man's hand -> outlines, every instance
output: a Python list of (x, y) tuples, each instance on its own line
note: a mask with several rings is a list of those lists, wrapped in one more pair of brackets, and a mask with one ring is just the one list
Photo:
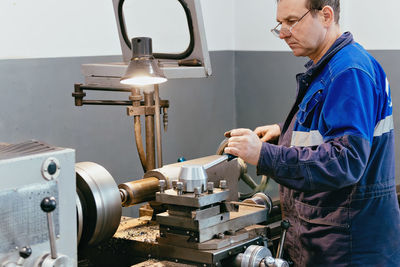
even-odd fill
[(274, 125), (269, 125), (257, 127), (254, 131), (260, 138), (262, 142), (274, 141), (275, 140), (280, 137), (281, 131), (281, 130), (278, 124), (272, 124)]
[(262, 143), (260, 139), (252, 130), (248, 129), (235, 129), (230, 131), (230, 137), (227, 146), (224, 151), (225, 153), (234, 155), (239, 157), (249, 164), (257, 165), (259, 159)]

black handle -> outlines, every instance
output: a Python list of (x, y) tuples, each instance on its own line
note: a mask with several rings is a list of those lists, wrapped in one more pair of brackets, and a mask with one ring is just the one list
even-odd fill
[(47, 197), (43, 199), (40, 205), (42, 210), (47, 213), (54, 211), (56, 207), (56, 199), (53, 197)]

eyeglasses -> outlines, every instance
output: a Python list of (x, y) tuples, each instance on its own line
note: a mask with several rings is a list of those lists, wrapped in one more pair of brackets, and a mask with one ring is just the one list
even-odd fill
[(292, 32), (292, 30), (308, 13), (312, 10), (308, 10), (308, 11), (290, 26), (287, 29), (286, 27), (282, 28), (282, 22), (278, 23), (278, 24), (275, 28), (271, 29), (272, 34), (277, 37), (278, 37), (279, 39), (281, 34), (285, 36), (291, 36)]

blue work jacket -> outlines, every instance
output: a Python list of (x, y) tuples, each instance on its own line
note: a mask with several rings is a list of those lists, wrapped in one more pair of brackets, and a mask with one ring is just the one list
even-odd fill
[(263, 143), (257, 168), (258, 173), (270, 176), (280, 184), (280, 193), (282, 212), (292, 225), (289, 229), (285, 246), (290, 257), (297, 266), (400, 266), (400, 215), (395, 186), (395, 155), (392, 104), (389, 83), (381, 66), (365, 49), (353, 40), (352, 35), (347, 32), (340, 37), (316, 65), (311, 61), (306, 64), (307, 71), (297, 75), (298, 93), (295, 103), (282, 129), (278, 145)]

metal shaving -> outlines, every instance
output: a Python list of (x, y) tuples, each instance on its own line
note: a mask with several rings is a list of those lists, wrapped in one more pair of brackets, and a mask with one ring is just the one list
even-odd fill
[(144, 226), (140, 226), (124, 230), (124, 231), (119, 233), (118, 238), (120, 238), (137, 241), (149, 243), (156, 243), (157, 236), (158, 238), (159, 236), (159, 226), (157, 225), (142, 225)]

